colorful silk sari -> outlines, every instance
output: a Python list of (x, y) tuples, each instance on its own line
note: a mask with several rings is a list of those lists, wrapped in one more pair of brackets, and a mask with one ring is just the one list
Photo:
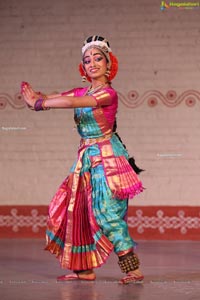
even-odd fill
[[(60, 261), (61, 267), (73, 270), (86, 270), (101, 266), (105, 262), (109, 255), (113, 250), (117, 253), (124, 253), (134, 247), (136, 243), (132, 239), (129, 234), (126, 220), (128, 200), (143, 190), (141, 182), (131, 167), (128, 162), (128, 153), (118, 138), (112, 131), (117, 111), (118, 104), (117, 93), (110, 87), (97, 92), (92, 95), (98, 103), (96, 107), (79, 108), (75, 109), (75, 120), (77, 124), (77, 129), (81, 137), (81, 141), (79, 146), (77, 159), (71, 169), (69, 175), (62, 183), (52, 200), (49, 206), (49, 214), (46, 233), (47, 241), (47, 245), (45, 249), (56, 255)], [(62, 94), (74, 96), (82, 96), (86, 94), (87, 88), (79, 88)], [(108, 96), (112, 98), (112, 103), (107, 106), (101, 106), (103, 99)]]

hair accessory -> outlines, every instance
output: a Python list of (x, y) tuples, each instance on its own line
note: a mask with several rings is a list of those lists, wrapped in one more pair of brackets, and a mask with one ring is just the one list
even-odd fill
[[(107, 60), (109, 67), (109, 68), (105, 74), (105, 75), (108, 79), (109, 83), (116, 75), (118, 70), (118, 63), (117, 59), (112, 53), (109, 42), (104, 38), (100, 36), (91, 36), (85, 40), (82, 49), (82, 56), (84, 55), (85, 51), (86, 51), (91, 48), (96, 48), (100, 50), (105, 56)], [(90, 77), (86, 74), (83, 66), (83, 62), (82, 61), (79, 65), (79, 71), (82, 77), (86, 78), (90, 83), (91, 81)]]
[(91, 48), (93, 48), (95, 47), (99, 49), (103, 52), (106, 57), (109, 63), (110, 61), (109, 53), (113, 51), (111, 49), (109, 43), (105, 38), (104, 38), (100, 36), (91, 36), (85, 40), (82, 49), (82, 57), (86, 51)]

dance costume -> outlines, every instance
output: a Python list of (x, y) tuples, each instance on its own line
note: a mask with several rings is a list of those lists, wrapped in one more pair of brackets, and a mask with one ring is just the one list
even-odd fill
[[(103, 87), (93, 93), (89, 93), (88, 88), (78, 88), (62, 94), (64, 95), (80, 97), (88, 94), (94, 97), (97, 103), (96, 107), (75, 108), (74, 113), (74, 118), (77, 125), (77, 130), (81, 137), (77, 158), (70, 171), (69, 175), (62, 183), (52, 200), (49, 206), (49, 214), (46, 233), (47, 241), (46, 249), (58, 257), (62, 268), (70, 269), (74, 271), (87, 270), (101, 266), (106, 260), (113, 249), (117, 255), (122, 256), (131, 251), (136, 244), (130, 236), (128, 230), (128, 226), (126, 221), (128, 204), (128, 200), (143, 190), (142, 184), (137, 175), (128, 162), (128, 155), (127, 151), (113, 130), (118, 104), (118, 99), (116, 91), (111, 87)], [(106, 106), (103, 104), (106, 97), (111, 97), (111, 104)]]

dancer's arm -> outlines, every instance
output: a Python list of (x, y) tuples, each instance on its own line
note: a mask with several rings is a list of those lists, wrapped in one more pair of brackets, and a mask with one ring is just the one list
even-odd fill
[[(95, 97), (95, 95), (91, 96), (88, 95), (79, 97), (71, 96), (67, 96), (59, 94), (55, 94), (57, 95), (49, 95), (45, 97), (42, 106), (44, 109), (51, 108), (66, 108), (87, 107), (96, 107), (98, 104), (98, 97)], [(34, 107), (37, 100), (44, 97), (37, 95), (30, 86), (25, 84), (22, 89), (22, 93), (24, 98), (26, 102), (30, 107)], [(101, 101), (101, 105), (107, 105), (111, 104), (112, 99), (109, 93), (108, 94), (107, 92)]]

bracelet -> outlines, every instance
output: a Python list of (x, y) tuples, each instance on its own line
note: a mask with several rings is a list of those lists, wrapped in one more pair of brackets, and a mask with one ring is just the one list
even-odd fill
[(47, 108), (44, 106), (45, 100), (42, 98), (41, 98), (37, 100), (34, 105), (34, 110), (37, 111), (44, 110), (48, 110), (51, 108)]

